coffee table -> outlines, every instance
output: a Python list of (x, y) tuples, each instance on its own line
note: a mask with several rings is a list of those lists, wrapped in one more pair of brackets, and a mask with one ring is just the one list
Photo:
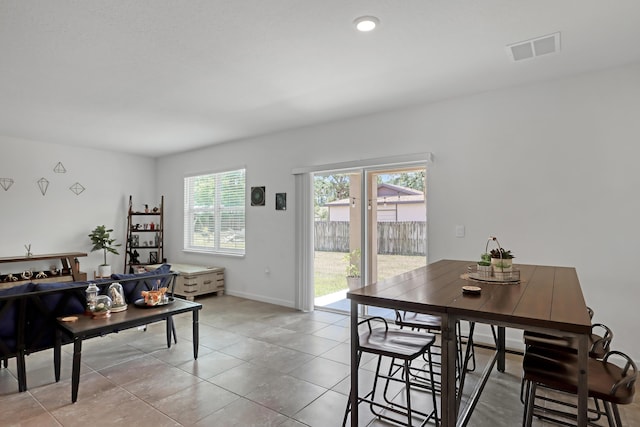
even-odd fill
[(58, 320), (58, 325), (54, 350), (54, 361), (56, 382), (60, 380), (60, 367), (62, 338), (63, 334), (71, 338), (74, 346), (73, 355), (72, 380), (72, 402), (76, 402), (79, 386), (82, 343), (85, 339), (101, 336), (165, 320), (167, 333), (167, 347), (171, 348), (171, 340), (173, 328), (173, 315), (192, 312), (193, 320), (193, 347), (194, 359), (197, 359), (199, 343), (199, 328), (198, 324), (199, 310), (203, 307), (200, 303), (174, 298), (170, 304), (156, 307), (137, 307), (133, 304), (129, 304), (127, 310), (121, 312), (113, 313), (108, 318), (93, 318), (89, 316), (80, 315), (76, 321), (70, 322)]

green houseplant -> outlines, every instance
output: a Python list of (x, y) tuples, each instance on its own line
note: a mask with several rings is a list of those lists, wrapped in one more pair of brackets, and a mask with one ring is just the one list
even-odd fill
[(349, 290), (353, 290), (359, 288), (361, 285), (360, 263), (361, 251), (358, 247), (345, 255), (343, 259), (347, 263), (345, 271)]
[(481, 260), (477, 262), (477, 272), (479, 277), (484, 278), (488, 278), (492, 276), (491, 254), (486, 252), (481, 255)]
[[(500, 244), (495, 236), (491, 236), (488, 240), (485, 249), (485, 253), (489, 253), (491, 257), (491, 264), (493, 271), (493, 276), (499, 280), (509, 280), (512, 276), (512, 260), (514, 257), (510, 250), (504, 249)], [(497, 244), (498, 248), (488, 251), (488, 245), (492, 240)]]
[(103, 250), (104, 262), (99, 267), (99, 277), (106, 277), (111, 275), (111, 267), (107, 262), (107, 252), (119, 255), (118, 251), (115, 248), (122, 245), (114, 243), (117, 241), (109, 235), (113, 232), (113, 229), (108, 229), (103, 225), (99, 225), (88, 235), (90, 238), (93, 245), (91, 251)]

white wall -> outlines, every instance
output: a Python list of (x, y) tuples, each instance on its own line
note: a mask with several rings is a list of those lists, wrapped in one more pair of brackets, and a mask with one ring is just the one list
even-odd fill
[[(87, 252), (90, 256), (79, 259), (81, 270), (87, 272), (88, 278), (93, 278), (93, 273), (102, 262), (102, 252), (90, 253), (91, 245), (88, 235), (98, 224), (114, 228), (113, 236), (123, 245), (126, 238), (126, 219), (129, 194), (134, 195), (134, 202), (156, 204), (155, 159), (48, 143), (23, 140), (0, 136), (0, 178), (12, 178), (15, 182), (7, 192), (0, 188), (0, 257), (22, 256), (26, 253), (24, 245), (30, 243), (34, 254), (69, 252)], [(22, 267), (36, 269), (49, 267), (50, 262), (32, 262), (23, 264), (0, 264), (0, 273), (22, 271)], [(113, 267), (114, 272), (122, 272), (124, 267), (124, 250), (119, 250), (120, 256), (108, 254), (108, 261)], [(43, 176), (50, 182), (46, 195), (41, 194), (36, 182)], [(81, 183), (86, 189), (78, 197), (68, 189), (75, 181)], [(60, 161), (68, 172), (62, 174), (54, 173), (53, 168)]]
[[(158, 163), (158, 189), (168, 197), (168, 260), (226, 266), (228, 293), (293, 306), (295, 297), (293, 168), (361, 159), (430, 151), (435, 157), (428, 171), (429, 261), (445, 258), (478, 259), (488, 236), (495, 233), (503, 245), (515, 253), (517, 262), (576, 266), (587, 301), (596, 311), (595, 321), (607, 323), (615, 331), (615, 346), (640, 359), (640, 344), (636, 339), (638, 289), (636, 265), (640, 235), (636, 221), (640, 212), (638, 159), (640, 155), (640, 64), (547, 83), (484, 93), (434, 104), (280, 133), (162, 158)], [(182, 179), (184, 174), (240, 166), (247, 166), (247, 186), (266, 185), (267, 207), (247, 207), (247, 255), (243, 259), (182, 253)], [(274, 192), (288, 192), (288, 210), (274, 211)], [(456, 224), (466, 225), (466, 238), (453, 237)]]

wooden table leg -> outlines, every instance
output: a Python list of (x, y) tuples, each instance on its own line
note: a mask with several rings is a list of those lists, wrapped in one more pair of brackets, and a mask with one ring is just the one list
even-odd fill
[(193, 310), (193, 345), (194, 359), (197, 359), (198, 355), (199, 341), (199, 315), (198, 310)]
[(350, 328), (350, 333), (351, 337), (350, 342), (350, 353), (351, 375), (350, 379), (351, 383), (350, 403), (351, 411), (351, 427), (358, 427), (358, 373), (357, 350), (357, 343), (359, 342), (358, 323), (358, 303), (351, 299)]
[(72, 401), (74, 404), (77, 400), (79, 386), (80, 372), (81, 355), (82, 347), (82, 338), (75, 338), (74, 341), (73, 364), (72, 367)]

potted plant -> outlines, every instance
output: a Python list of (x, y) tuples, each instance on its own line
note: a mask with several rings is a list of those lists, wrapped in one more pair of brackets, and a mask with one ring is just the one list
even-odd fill
[(490, 251), (491, 257), (491, 262), (494, 267), (499, 269), (502, 271), (509, 271), (512, 267), (512, 260), (514, 257), (510, 250), (506, 250), (500, 247), (498, 249), (494, 249)]
[(118, 244), (115, 244), (116, 239), (110, 237), (110, 233), (113, 232), (113, 229), (108, 229), (103, 225), (99, 225), (88, 235), (90, 238), (93, 245), (91, 251), (103, 250), (104, 258), (104, 262), (99, 267), (99, 277), (107, 277), (111, 275), (111, 267), (107, 262), (107, 252), (119, 255), (118, 251), (115, 248), (122, 245)]
[(512, 260), (514, 257), (510, 250), (505, 249), (501, 247), (496, 237), (492, 236), (488, 241), (495, 241), (498, 247), (497, 249), (493, 249), (489, 252), (491, 257), (491, 262), (494, 277), (498, 280), (506, 280), (511, 279), (512, 273)]
[(360, 260), (361, 252), (359, 248), (357, 248), (348, 253), (343, 257), (347, 265), (345, 270), (349, 291), (357, 289), (361, 287)]
[(487, 278), (491, 277), (492, 273), (491, 257), (490, 253), (484, 252), (486, 253), (481, 254), (481, 260), (477, 262), (477, 273), (480, 278)]

